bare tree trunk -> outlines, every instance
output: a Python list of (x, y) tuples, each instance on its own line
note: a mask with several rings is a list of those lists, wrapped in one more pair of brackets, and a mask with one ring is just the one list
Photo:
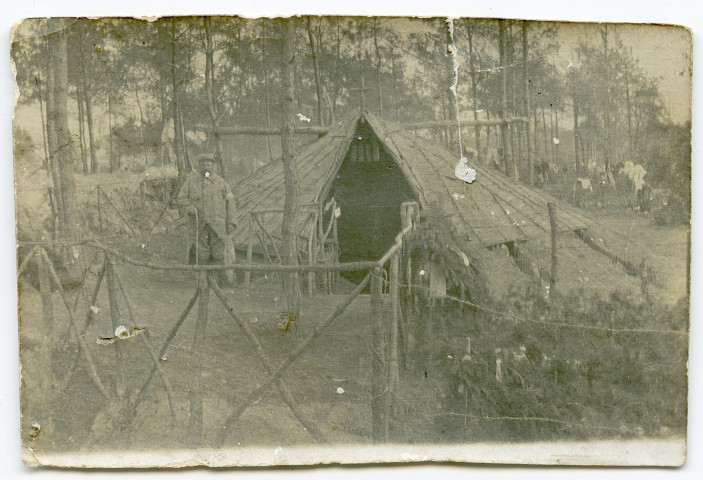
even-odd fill
[(534, 133), (532, 128), (534, 124), (532, 120), (530, 100), (530, 95), (528, 69), (528, 25), (526, 21), (522, 21), (522, 49), (523, 71), (524, 95), (524, 116), (530, 119), (530, 122), (525, 125), (528, 170), (528, 185), (534, 185), (534, 163), (535, 151), (531, 137)]
[(574, 147), (574, 158), (576, 173), (580, 174), (582, 170), (579, 159), (579, 107), (578, 98), (574, 87), (572, 87), (573, 95), (572, 93), (573, 111), (573, 125)]
[[(266, 38), (267, 38), (266, 31), (266, 20), (262, 18), (262, 31), (261, 35), (262, 39), (262, 59), (263, 75), (265, 99), (266, 123), (267, 128), (271, 128), (270, 102), (268, 78), (268, 68), (266, 63), (267, 59)], [(273, 161), (272, 141), (271, 136), (267, 136), (267, 142), (269, 157), (269, 162)]]
[[(63, 28), (56, 28), (54, 33), (48, 34), (49, 60), (49, 87), (47, 103), (47, 128), (49, 143), (49, 152), (52, 159), (52, 177), (54, 184), (54, 199), (56, 203), (57, 221), (57, 238), (64, 241), (76, 240), (82, 231), (80, 212), (77, 204), (74, 174), (75, 170), (74, 151), (68, 125), (68, 100), (67, 43), (66, 34)], [(72, 281), (81, 275), (76, 262), (79, 252), (76, 248), (64, 250), (62, 261), (67, 276)], [(64, 21), (57, 18), (57, 23)]]
[(43, 165), (50, 173), (50, 160), (48, 142), (48, 136), (46, 126), (46, 117), (44, 105), (45, 101), (44, 95), (46, 94), (42, 91), (41, 84), (43, 80), (40, 76), (37, 81), (39, 89), (39, 97), (40, 111), (42, 122), (42, 142), (44, 150), (44, 160)]
[(79, 143), (82, 167), (83, 167), (83, 173), (86, 174), (89, 172), (87, 160), (86, 147), (84, 133), (84, 115), (82, 97), (81, 90), (80, 86), (76, 86), (76, 97), (78, 117), (79, 135)]
[[(284, 24), (283, 59), (284, 63), (282, 111), (283, 122), (281, 139), (282, 149), (282, 160), (284, 168), (285, 194), (285, 199), (282, 229), (283, 246), (282, 251), (284, 264), (297, 265), (297, 233), (300, 184), (294, 147), (295, 105), (295, 85), (294, 81), (295, 53), (295, 18), (283, 20)], [(286, 309), (289, 321), (297, 319), (299, 298), (298, 274), (292, 273), (287, 275), (283, 273), (283, 280), (286, 302)]]
[(148, 166), (147, 145), (145, 132), (145, 128), (146, 122), (143, 113), (136, 76), (135, 76), (133, 80), (136, 100), (139, 112), (140, 120), (140, 129), (142, 144), (143, 155), (145, 162), (145, 167)]
[(227, 172), (222, 153), (221, 137), (218, 128), (219, 119), (215, 100), (214, 75), (214, 52), (212, 38), (211, 16), (204, 16), (204, 26), (206, 37), (205, 86), (205, 91), (207, 100), (208, 112), (211, 121), (215, 143), (215, 158), (219, 168), (220, 173), (224, 178)]
[[(469, 47), (469, 67), (470, 71), (473, 106), (473, 116), (475, 121), (478, 121), (478, 110), (479, 108), (477, 90), (477, 81), (473, 56), (473, 38), (470, 20), (467, 23), (467, 32)], [(481, 129), (479, 125), (474, 125), (474, 135), (477, 155), (476, 159), (477, 163), (482, 163), (483, 159), (480, 134), (481, 134)]]
[[(555, 161), (561, 163), (559, 152), (560, 148), (559, 119), (558, 121), (559, 109), (558, 105), (555, 101), (554, 108), (554, 136), (553, 142), (555, 146)], [(555, 143), (554, 139), (555, 139), (559, 143)]]
[[(506, 41), (505, 20), (498, 20), (499, 30), (499, 40), (500, 44), (499, 49), (500, 57), (502, 89), (502, 99), (499, 114), (502, 120), (505, 120), (508, 114), (508, 65), (506, 53), (507, 49)], [(505, 166), (505, 172), (507, 176), (517, 179), (517, 172), (512, 153), (512, 145), (509, 126), (506, 122), (501, 125), (501, 136)]]
[(170, 66), (172, 93), (172, 115), (174, 123), (174, 147), (176, 158), (176, 165), (180, 176), (186, 174), (186, 168), (184, 152), (184, 143), (179, 104), (179, 85), (176, 62), (177, 62), (176, 41), (176, 19), (171, 17), (171, 26), (170, 49), (171, 58)]
[(543, 161), (549, 161), (549, 142), (546, 124), (546, 119), (545, 108), (543, 107), (541, 108), (542, 122), (544, 142), (544, 152)]
[(399, 107), (397, 87), (397, 80), (396, 76), (397, 74), (395, 66), (395, 57), (394, 52), (391, 52), (391, 64), (392, 70), (393, 90), (394, 104), (395, 112), (395, 116), (396, 122), (400, 123), (399, 112)]
[(336, 37), (334, 63), (334, 79), (332, 100), (331, 104), (332, 112), (332, 123), (334, 123), (337, 116), (337, 100), (339, 97), (342, 85), (342, 81), (340, 77), (341, 42), (341, 23), (340, 17), (336, 17)]
[(112, 117), (112, 98), (111, 87), (108, 90), (108, 127), (109, 149), (109, 169), (111, 174), (116, 168), (119, 169), (119, 167), (116, 162), (114, 158), (113, 145)]
[(378, 34), (377, 19), (378, 18), (374, 17), (373, 30), (373, 39), (375, 51), (376, 61), (376, 69), (378, 101), (378, 112), (379, 116), (383, 116), (383, 108), (381, 82), (381, 57), (379, 48), (378, 43)]
[(316, 89), (317, 111), (317, 120), (319, 125), (324, 125), (322, 102), (323, 99), (321, 82), (320, 78), (319, 63), (317, 51), (311, 25), (311, 20), (309, 15), (306, 20), (307, 31), (313, 66), (314, 76)]
[[(606, 108), (603, 116), (604, 128), (605, 132), (604, 139), (604, 162), (605, 170), (608, 175), (610, 174), (610, 135), (611, 131), (610, 114), (611, 114), (610, 107), (610, 79), (606, 78), (606, 83), (603, 87), (605, 98)], [(608, 29), (607, 24), (603, 26), (602, 36), (604, 47), (604, 54), (605, 62), (604, 69), (607, 77), (610, 68), (609, 61), (608, 34)]]
[(554, 123), (554, 112), (553, 107), (550, 106), (550, 122), (549, 126), (550, 128), (549, 143), (551, 155), (550, 156), (552, 164), (554, 163), (556, 158), (555, 149), (555, 145), (553, 139), (555, 138)]
[(82, 89), (83, 97), (85, 104), (85, 112), (87, 123), (88, 141), (90, 156), (90, 173), (97, 173), (97, 158), (95, 144), (95, 138), (93, 125), (92, 106), (90, 91), (88, 84), (86, 68), (86, 59), (83, 44), (83, 37), (81, 32), (79, 35), (79, 46), (81, 73), (80, 81)]
[(629, 69), (625, 69), (625, 85), (627, 114), (628, 128), (628, 156), (630, 161), (633, 161), (633, 137), (632, 130), (631, 99), (629, 81)]

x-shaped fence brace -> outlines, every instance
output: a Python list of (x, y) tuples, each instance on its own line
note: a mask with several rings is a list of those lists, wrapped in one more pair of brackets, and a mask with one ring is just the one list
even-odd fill
[[(57, 389), (57, 395), (63, 394), (70, 383), (77, 370), (80, 357), (84, 359), (91, 380), (105, 400), (111, 405), (115, 401), (127, 411), (136, 409), (138, 395), (131, 403), (125, 394), (122, 383), (119, 378), (114, 392), (107, 388), (100, 375), (95, 361), (85, 342), (84, 338), (94, 313), (92, 308), (95, 304), (103, 281), (106, 277), (113, 326), (120, 321), (118, 307), (118, 290), (123, 298), (128, 310), (130, 320), (134, 324), (136, 318), (132, 306), (116, 271), (109, 255), (105, 255), (102, 266), (97, 276), (96, 283), (91, 294), (83, 325), (80, 329), (75, 319), (75, 310), (71, 305), (58, 274), (51, 260), (44, 249), (40, 247), (35, 247), (18, 268), (18, 278), (33, 260), (39, 262), (40, 276), (47, 274), (54, 284), (61, 298), (68, 316), (69, 328), (76, 340), (79, 350), (64, 378)], [(166, 389), (171, 412), (175, 419), (175, 410), (173, 402), (173, 391), (166, 375), (162, 370), (150, 339), (149, 331), (144, 330), (140, 338), (154, 365), (153, 371), (158, 373)], [(44, 296), (51, 294), (45, 290), (50, 288), (49, 284), (40, 278), (40, 284), (44, 291), (40, 292)], [(121, 372), (123, 372), (124, 360), (123, 352), (118, 351), (118, 361)], [(44, 314), (53, 316), (54, 312)], [(143, 391), (139, 392), (143, 397)]]
[[(74, 311), (64, 290), (59, 276), (44, 249), (38, 246), (23, 260), (18, 269), (18, 278), (33, 259), (37, 259), (42, 267), (46, 268), (62, 299), (68, 315), (69, 325), (77, 342), (79, 351), (61, 384), (60, 392), (64, 393), (78, 368), (80, 356), (84, 358), (92, 381), (106, 401), (118, 400), (124, 412), (135, 412), (145, 398), (145, 394), (155, 375), (159, 375), (167, 392), (170, 410), (174, 419), (173, 390), (160, 364), (171, 342), (199, 299), (201, 311), (199, 315), (194, 346), (200, 341), (198, 337), (203, 334), (207, 320), (207, 299), (210, 288), (243, 332), (248, 341), (253, 347), (268, 376), (265, 380), (249, 392), (239, 404), (236, 410), (224, 421), (215, 443), (219, 448), (226, 440), (227, 433), (244, 412), (258, 400), (265, 389), (273, 383), (292, 413), (317, 443), (328, 443), (319, 429), (298, 406), (281, 375), (332, 322), (339, 317), (368, 284), (372, 275), (370, 271), (351, 294), (285, 359), (274, 366), (251, 328), (239, 317), (212, 275), (211, 270), (222, 270), (222, 266), (209, 269), (197, 268), (186, 268), (186, 270), (196, 270), (207, 275), (206, 282), (200, 277), (198, 287), (174, 325), (165, 338), (157, 355), (147, 330), (140, 336), (153, 363), (152, 368), (136, 395), (130, 400), (126, 394), (118, 371), (118, 380), (112, 393), (103, 383), (92, 355), (85, 342), (84, 337), (94, 314), (92, 307), (96, 303), (103, 281), (107, 280), (108, 294), (113, 327), (120, 321), (120, 315), (117, 294), (121, 295), (127, 307), (129, 318), (134, 324), (136, 316), (126, 291), (114, 267), (114, 257), (121, 257), (136, 265), (156, 267), (150, 264), (133, 260), (110, 248), (97, 244), (91, 244), (103, 250), (104, 259), (91, 294), (83, 325), (79, 330), (74, 317)], [(199, 385), (201, 359), (198, 348), (194, 348), (198, 384), (191, 400), (191, 411), (188, 438), (189, 442), (198, 443), (202, 433), (202, 401), (200, 396)], [(379, 266), (376, 262), (360, 262), (356, 265), (349, 264), (349, 268)], [(118, 350), (117, 355), (119, 370), (124, 371), (124, 353)], [(136, 415), (126, 415), (126, 419), (134, 419)], [(175, 266), (166, 269), (180, 269)], [(237, 399), (230, 399), (233, 404)]]
[[(83, 326), (79, 329), (74, 317), (76, 307), (72, 308), (55, 268), (45, 250), (46, 245), (36, 244), (18, 268), (18, 278), (34, 258), (39, 262), (40, 286), (45, 319), (53, 324), (53, 311), (49, 278), (54, 282), (68, 314), (69, 327), (76, 339), (79, 350), (57, 392), (62, 395), (76, 373), (80, 357), (84, 358), (91, 379), (106, 402), (113, 424), (120, 419), (122, 428), (137, 418), (135, 414), (154, 378), (158, 374), (166, 390), (172, 418), (176, 418), (173, 390), (160, 364), (165, 357), (168, 347), (195, 305), (199, 301), (198, 314), (192, 351), (194, 368), (197, 378), (190, 400), (190, 415), (186, 441), (197, 446), (202, 440), (202, 410), (201, 383), (202, 351), (200, 347), (207, 323), (208, 303), (211, 289), (243, 332), (267, 373), (266, 379), (254, 388), (240, 401), (230, 397), (230, 403), (239, 405), (224, 421), (214, 443), (217, 448), (223, 445), (231, 428), (248, 408), (255, 404), (267, 387), (273, 383), (295, 417), (317, 443), (328, 443), (319, 429), (299, 407), (281, 376), (314, 340), (341, 315), (370, 282), (372, 315), (376, 322), (373, 332), (372, 375), (374, 379), (371, 392), (373, 437), (375, 443), (388, 438), (389, 407), (387, 394), (382, 387), (382, 367), (385, 363), (381, 302), (382, 284), (381, 267), (390, 261), (397, 277), (397, 257), (403, 245), (403, 237), (412, 230), (414, 222), (404, 221), (404, 230), (397, 235), (395, 243), (378, 262), (366, 261), (337, 264), (331, 268), (339, 271), (364, 270), (369, 271), (362, 281), (319, 326), (314, 329), (287, 358), (274, 366), (256, 336), (247, 323), (242, 320), (219, 287), (213, 275), (215, 271), (276, 272), (330, 272), (330, 266), (316, 265), (256, 265), (159, 265), (133, 259), (114, 249), (92, 240), (71, 244), (52, 244), (53, 247), (84, 245), (103, 251), (104, 258), (89, 300)], [(125, 390), (124, 381), (125, 354), (119, 341), (116, 347), (118, 374), (113, 391), (108, 390), (100, 376), (94, 360), (83, 339), (94, 315), (94, 307), (102, 285), (106, 279), (113, 328), (117, 328), (122, 320), (119, 308), (119, 295), (124, 299), (130, 320), (134, 325), (136, 317), (133, 307), (114, 266), (116, 258), (137, 266), (157, 270), (193, 271), (199, 273), (198, 286), (176, 322), (165, 338), (157, 355), (145, 328), (139, 336), (153, 363), (152, 369), (135, 396), (130, 399)], [(391, 369), (397, 369), (398, 359), (391, 354)], [(397, 328), (397, 311), (392, 311), (393, 330)], [(390, 371), (391, 388), (398, 373)]]

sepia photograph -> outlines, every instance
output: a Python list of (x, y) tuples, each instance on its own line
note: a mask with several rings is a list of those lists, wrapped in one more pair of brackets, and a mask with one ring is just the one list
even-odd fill
[(12, 130), (17, 257), (22, 461), (28, 466), (108, 468), (265, 466), (446, 461), (497, 464), (633, 466), (681, 466), (687, 457), (691, 220), (692, 35), (687, 28), (674, 25), (569, 22), (459, 17), (322, 16), (258, 17), (207, 15), (142, 18), (61, 16), (25, 19), (12, 28), (9, 49), (16, 90)]

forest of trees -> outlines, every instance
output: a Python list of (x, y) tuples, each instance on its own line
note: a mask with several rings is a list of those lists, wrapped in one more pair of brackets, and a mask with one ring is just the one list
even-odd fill
[[(43, 129), (29, 133), (56, 187), (63, 188), (69, 171), (87, 174), (170, 164), (187, 172), (194, 149), (217, 151), (225, 177), (240, 176), (280, 156), (279, 140), (257, 138), (263, 148), (238, 154), (241, 145), (214, 134), (201, 144), (199, 127), (280, 127), (286, 87), (283, 54), (285, 21), (278, 19), (246, 19), (235, 17), (169, 17), (151, 21), (132, 19), (55, 19), (27, 21), (16, 31), (12, 49), (21, 94), (18, 105), (41, 110)], [(659, 174), (664, 187), (677, 188), (687, 185), (690, 159), (688, 126), (669, 122), (656, 79), (648, 78), (618, 33), (617, 25), (593, 25), (589, 36), (573, 46), (567, 59), (558, 35), (563, 24), (540, 22), (454, 19), (453, 37), (460, 66), (457, 92), (462, 121), (469, 123), (502, 118), (522, 118), (526, 121), (498, 126), (468, 126), (463, 129), (463, 143), (477, 149), (479, 163), (505, 163), (506, 172), (529, 183), (534, 182), (534, 164), (551, 163), (585, 176), (588, 162), (605, 170), (619, 162), (631, 161)], [(391, 121), (414, 122), (455, 119), (456, 110), (450, 88), (452, 73), (446, 20), (343, 17), (302, 17), (293, 20), (295, 31), (293, 74), (295, 109), (306, 126), (329, 126), (358, 111), (360, 104)], [(457, 128), (419, 130), (458, 151)]]

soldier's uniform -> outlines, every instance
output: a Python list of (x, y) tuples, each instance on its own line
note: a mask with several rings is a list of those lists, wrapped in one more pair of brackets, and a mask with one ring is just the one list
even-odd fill
[[(229, 187), (222, 177), (213, 172), (207, 172), (207, 176), (201, 172), (190, 175), (183, 184), (179, 192), (177, 202), (179, 209), (184, 213), (188, 212), (189, 218), (188, 226), (190, 251), (190, 261), (195, 260), (195, 250), (197, 250), (197, 264), (224, 264), (225, 252), (225, 243), (236, 227), (236, 207), (234, 198)], [(202, 156), (199, 161), (212, 161), (210, 156)], [(197, 249), (195, 248), (196, 238), (198, 243)], [(196, 235), (196, 217), (198, 222)], [(193, 208), (198, 211), (196, 216)]]

